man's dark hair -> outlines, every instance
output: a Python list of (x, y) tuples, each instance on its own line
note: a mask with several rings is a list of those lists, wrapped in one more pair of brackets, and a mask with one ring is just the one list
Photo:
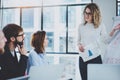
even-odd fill
[(7, 40), (7, 43), (11, 42), (10, 41), (11, 36), (12, 37), (16, 37), (19, 33), (19, 32), (23, 31), (23, 28), (20, 26), (16, 24), (7, 24), (3, 29), (4, 34)]

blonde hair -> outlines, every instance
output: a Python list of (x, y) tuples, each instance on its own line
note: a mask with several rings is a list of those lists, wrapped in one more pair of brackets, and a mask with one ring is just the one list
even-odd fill
[[(98, 28), (101, 22), (101, 15), (99, 7), (98, 8), (97, 4), (93, 3), (88, 4), (85, 8), (84, 11), (85, 14), (85, 11), (87, 8), (90, 9), (92, 17), (92, 23), (94, 24), (94, 28)], [(84, 21), (84, 24), (88, 23), (86, 22), (88, 21)]]

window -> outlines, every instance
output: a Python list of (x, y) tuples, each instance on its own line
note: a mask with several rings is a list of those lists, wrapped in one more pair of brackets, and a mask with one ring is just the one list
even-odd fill
[(30, 45), (31, 34), (36, 31), (39, 30), (44, 30), (47, 32), (48, 40), (48, 47), (46, 48), (46, 52), (57, 53), (77, 53), (77, 29), (82, 20), (83, 13), (82, 15), (83, 9), (84, 8), (86, 4), (91, 2), (91, 0), (1, 0), (1, 4), (0, 15), (1, 20), (0, 23), (1, 27), (4, 27), (6, 24), (11, 23), (15, 23), (22, 26), (24, 30), (26, 35), (25, 40), (25, 44), (27, 49), (30, 50), (33, 48)]
[[(20, 20), (20, 16), (19, 18), (20, 14), (20, 10), (18, 9), (5, 9), (1, 10), (2, 12), (0, 13), (4, 16), (2, 16), (2, 20), (1, 25), (4, 26), (9, 23), (14, 23), (19, 24)], [(17, 16), (19, 17), (16, 17)]]
[(22, 27), (26, 29), (30, 29), (34, 27), (34, 9), (32, 8), (28, 8), (30, 9), (22, 9)]
[(4, 7), (24, 7), (27, 6), (25, 7), (30, 6), (41, 6), (42, 4), (42, 0), (1, 0), (1, 6)]
[(82, 19), (83, 13), (82, 12), (85, 6), (68, 6), (68, 41), (67, 39), (68, 43), (68, 52), (72, 52), (77, 51), (77, 45), (76, 47), (77, 43), (77, 30), (80, 23), (82, 23)]
[(30, 51), (32, 48), (30, 42), (32, 33), (38, 30), (41, 30), (41, 8), (23, 8), (21, 12), (22, 13), (21, 16), (22, 16), (21, 23), (26, 35), (25, 36), (25, 44), (28, 51)]
[(117, 15), (120, 16), (120, 0), (117, 0)]
[(120, 2), (118, 2), (118, 8), (117, 12), (118, 10), (117, 15), (120, 16)]
[(92, 1), (90, 0), (43, 0), (43, 5), (57, 5), (70, 4), (77, 4), (86, 3), (90, 3)]
[[(43, 30), (47, 31), (48, 32), (48, 36), (49, 44), (51, 44), (51, 46), (48, 46), (47, 50), (51, 52), (53, 51), (54, 52), (66, 52), (66, 21), (65, 23), (66, 19), (66, 14), (65, 10), (66, 12), (66, 7), (62, 6), (64, 7), (47, 7), (43, 8)], [(52, 42), (52, 43), (49, 42), (53, 41)]]

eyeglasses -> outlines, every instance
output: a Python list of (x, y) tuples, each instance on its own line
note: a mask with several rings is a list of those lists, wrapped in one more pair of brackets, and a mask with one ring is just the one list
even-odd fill
[(23, 34), (16, 35), (19, 37), (20, 36), (25, 36), (24, 32)]
[(86, 12), (86, 11), (83, 13), (89, 16), (93, 14), (90, 12)]

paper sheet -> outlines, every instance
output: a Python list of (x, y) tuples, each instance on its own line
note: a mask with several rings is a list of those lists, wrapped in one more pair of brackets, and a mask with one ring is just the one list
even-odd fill
[(84, 62), (85, 62), (94, 58), (98, 56), (99, 55), (99, 51), (100, 51), (96, 43), (92, 43), (94, 44), (90, 44), (85, 47), (85, 51), (83, 52), (81, 52), (79, 53), (82, 58), (83, 58)]

